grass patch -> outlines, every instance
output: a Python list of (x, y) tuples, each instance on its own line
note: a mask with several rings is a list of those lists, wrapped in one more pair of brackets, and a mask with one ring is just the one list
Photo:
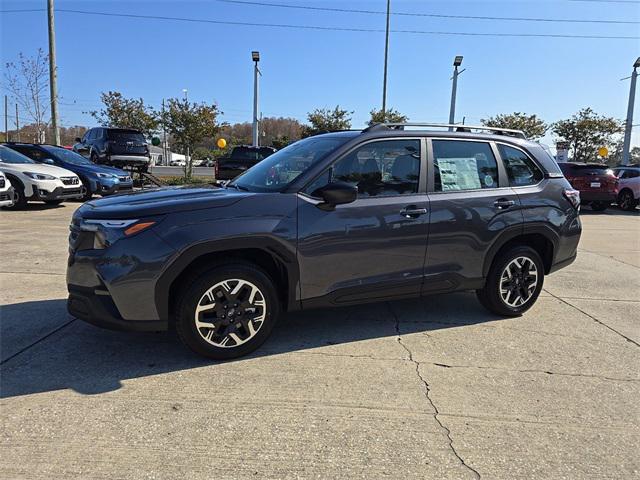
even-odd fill
[(209, 184), (213, 183), (214, 179), (212, 178), (193, 177), (190, 179), (183, 177), (158, 177), (167, 185), (173, 186), (180, 185), (202, 185)]

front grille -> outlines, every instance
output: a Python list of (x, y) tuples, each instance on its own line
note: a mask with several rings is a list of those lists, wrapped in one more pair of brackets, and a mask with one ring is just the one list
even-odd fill
[(0, 188), (4, 188), (5, 186), (5, 179), (6, 178), (2, 177), (0, 179)]
[(79, 188), (75, 189), (65, 189), (60, 196), (63, 197), (81, 194), (81, 189)]
[(64, 185), (77, 185), (79, 184), (79, 180), (78, 177), (61, 177), (61, 180)]

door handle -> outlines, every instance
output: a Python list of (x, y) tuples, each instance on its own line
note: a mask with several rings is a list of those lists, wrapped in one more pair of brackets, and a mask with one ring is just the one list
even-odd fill
[(418, 208), (414, 206), (410, 206), (405, 208), (400, 211), (400, 215), (401, 215), (407, 218), (415, 218), (419, 217), (419, 216), (427, 213), (429, 211), (425, 208)]
[(498, 199), (498, 200), (494, 202), (494, 206), (498, 209), (506, 209), (514, 205), (515, 205), (515, 201), (506, 199)]

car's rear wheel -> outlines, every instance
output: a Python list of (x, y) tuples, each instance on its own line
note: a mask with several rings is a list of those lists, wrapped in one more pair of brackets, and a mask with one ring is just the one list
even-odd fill
[(603, 211), (607, 209), (609, 205), (609, 203), (604, 201), (595, 201), (590, 204), (592, 210), (597, 211)]
[(476, 292), (479, 300), (485, 308), (494, 313), (505, 316), (518, 316), (528, 310), (535, 302), (538, 297), (543, 285), (544, 275), (544, 267), (540, 256), (533, 248), (526, 246), (516, 246), (500, 254), (493, 262), (488, 274), (484, 288)]
[(622, 209), (628, 211), (632, 211), (637, 207), (638, 201), (634, 198), (633, 191), (624, 189), (619, 195), (617, 201), (618, 206)]
[(184, 291), (177, 305), (176, 330), (183, 343), (196, 353), (215, 359), (230, 359), (250, 353), (261, 345), (268, 337), (278, 317), (280, 308), (276, 291), (272, 281), (263, 271), (249, 264), (241, 263), (234, 263), (220, 266), (199, 276)]

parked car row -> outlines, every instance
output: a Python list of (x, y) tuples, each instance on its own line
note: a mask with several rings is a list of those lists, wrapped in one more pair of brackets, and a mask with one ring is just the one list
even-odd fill
[(0, 187), (0, 207), (24, 208), (29, 201), (42, 201), (51, 205), (56, 205), (66, 200), (73, 199), (88, 200), (95, 194), (104, 196), (133, 189), (133, 182), (131, 176), (123, 170), (95, 164), (73, 151), (57, 146), (26, 143), (9, 142), (0, 145), (0, 171), (3, 175), (5, 187)]
[(619, 166), (612, 169), (606, 165), (595, 163), (563, 162), (558, 164), (564, 175), (574, 188), (579, 191), (582, 205), (588, 205), (595, 211), (604, 211), (613, 203), (617, 203), (623, 210), (634, 211), (640, 200), (640, 165)]

